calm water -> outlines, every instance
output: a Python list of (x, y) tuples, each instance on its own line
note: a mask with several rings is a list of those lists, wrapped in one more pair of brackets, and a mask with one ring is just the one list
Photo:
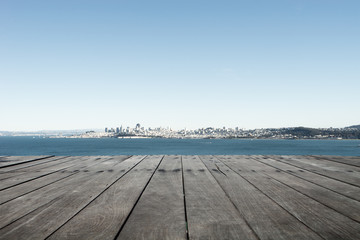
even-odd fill
[(186, 155), (199, 154), (226, 154), (230, 155), (239, 154), (271, 154), (294, 155), (332, 155), (355, 156), (360, 156), (360, 140), (272, 140), (228, 139), (115, 139), (111, 138), (95, 139), (71, 139), (49, 138), (17, 137), (0, 137), (0, 155), (120, 155), (175, 154), (181, 154)]

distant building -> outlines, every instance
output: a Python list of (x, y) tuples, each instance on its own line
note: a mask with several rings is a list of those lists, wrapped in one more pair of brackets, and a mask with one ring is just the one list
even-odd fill
[(105, 128), (105, 132), (108, 132), (108, 128)]

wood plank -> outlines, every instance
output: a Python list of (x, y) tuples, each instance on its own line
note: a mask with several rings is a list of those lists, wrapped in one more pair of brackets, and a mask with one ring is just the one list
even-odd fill
[(0, 212), (0, 239), (156, 239), (326, 239), (360, 239), (360, 188), (353, 184), (337, 178), (349, 178), (353, 181), (360, 177), (359, 166), (356, 166), (357, 157), (315, 156), (271, 156), (280, 160), (271, 159), (270, 156), (199, 156), (148, 156), (142, 161), (145, 156), (135, 156), (124, 161), (129, 156), (85, 156), (66, 159), (50, 158), (22, 163), (6, 167), (0, 169), (0, 176), (8, 176), (0, 181)]
[(233, 156), (230, 160), (227, 158), (220, 158), (225, 164), (235, 171), (241, 176), (255, 186), (266, 195), (306, 225), (325, 239), (360, 239), (360, 224), (349, 218), (300, 193), (289, 187), (281, 183), (263, 175), (254, 170), (256, 164), (253, 160), (242, 157), (236, 159)]
[(263, 156), (265, 157), (260, 156), (256, 157), (257, 156), (250, 156), (256, 160), (273, 167), (280, 171), (284, 171), (290, 174), (325, 188), (343, 195), (356, 200), (360, 202), (360, 192), (358, 187), (342, 182), (336, 180), (322, 175), (317, 174), (295, 166), (273, 159), (275, 156)]
[[(112, 168), (122, 162), (117, 160), (112, 160), (106, 159), (103, 161), (97, 157), (93, 157), (94, 161), (97, 158), (99, 163), (85, 168), (81, 171), (76, 169), (77, 174), (39, 189), (9, 202), (0, 205), (0, 212), (2, 213), (0, 216), (0, 228), (2, 228), (30, 213), (42, 207), (46, 208), (47, 206), (51, 206), (59, 201), (66, 200), (68, 199), (63, 196), (69, 196), (78, 195), (84, 191), (91, 193), (95, 190), (99, 190), (102, 186), (107, 184), (107, 181), (103, 182), (102, 179), (107, 179), (110, 181), (115, 177), (114, 174), (120, 175), (124, 172), (131, 166), (140, 160), (136, 156), (134, 160), (124, 161), (128, 163), (125, 168), (119, 168), (120, 173), (114, 173)], [(106, 175), (110, 177), (106, 178)], [(86, 189), (90, 187), (90, 190)], [(84, 196), (89, 196), (85, 194)]]
[[(29, 166), (25, 168), (17, 169), (10, 171), (0, 173), (0, 180), (5, 180), (10, 178), (14, 178), (20, 176), (24, 176), (24, 174), (28, 172), (32, 173), (36, 173), (43, 174), (44, 170), (49, 172), (53, 171), (51, 167), (55, 166), (59, 166), (61, 169), (63, 165), (67, 165), (70, 161), (70, 163), (73, 162), (74, 157), (71, 158), (67, 157), (58, 157), (60, 158), (55, 158), (55, 161), (51, 161), (45, 162), (41, 164), (37, 164), (32, 166)], [(83, 157), (78, 157), (81, 158), (85, 158)]]
[[(32, 192), (24, 196), (20, 196), (20, 197), (13, 200), (0, 205), (0, 212), (2, 213), (0, 216), (0, 228), (1, 228), (22, 217), (32, 211), (49, 202), (54, 198), (61, 196), (65, 192), (70, 190), (74, 181), (69, 179), (64, 178), (62, 181), (57, 182), (50, 186), (50, 185)], [(80, 171), (72, 171), (58, 171), (65, 176), (69, 173), (80, 173)], [(8, 189), (14, 189), (16, 192), (17, 188), (12, 187)], [(92, 160), (98, 159), (94, 157)], [(98, 160), (97, 163), (102, 162)], [(30, 175), (29, 173), (25, 175)], [(79, 182), (80, 184), (83, 182)], [(83, 163), (83, 161), (80, 162)]]
[[(73, 159), (85, 159), (90, 157), (88, 156), (71, 156), (73, 157), (65, 156), (60, 156), (58, 157), (54, 157), (54, 160), (56, 161), (49, 161), (43, 160), (42, 159), (41, 164), (35, 164), (28, 166), (27, 164), (26, 166), (18, 169), (14, 169), (10, 171), (9, 172), (9, 173), (13, 173), (15, 175), (16, 173), (21, 174), (23, 174), (25, 172), (33, 172), (46, 171), (50, 170), (51, 171), (53, 166), (56, 166), (65, 163), (70, 162), (75, 160)], [(1, 176), (5, 174), (7, 173), (5, 172), (0, 175)], [(95, 156), (93, 156), (89, 158), (95, 158)]]
[(86, 160), (89, 159), (91, 160), (100, 159), (99, 157), (88, 157), (85, 156), (81, 157), (73, 157), (64, 159), (60, 159), (57, 163), (45, 163), (46, 166), (37, 166), (31, 167), (25, 171), (16, 171), (3, 174), (4, 178), (0, 180), (0, 190), (2, 190), (15, 186), (47, 176), (55, 173), (64, 171), (73, 166), (80, 164), (86, 164)]
[(103, 240), (110, 239), (114, 239), (131, 212), (142, 193), (145, 187), (150, 180), (154, 172), (161, 162), (162, 156), (148, 156), (127, 174), (113, 184), (108, 186), (106, 190), (87, 206), (80, 211), (72, 218), (54, 232), (48, 239), (99, 239)]
[(314, 161), (309, 159), (305, 156), (287, 156), (275, 156), (274, 158), (279, 161), (287, 163), (291, 165), (296, 166), (309, 171), (329, 177), (355, 186), (360, 187), (360, 176), (359, 172), (354, 172), (353, 167), (338, 163), (334, 162), (329, 162), (326, 164), (320, 161)]
[(72, 175), (78, 173), (76, 172), (70, 172), (64, 173), (58, 172), (53, 174), (52, 174), (39, 178), (37, 178), (31, 181), (25, 182), (21, 184), (8, 188), (4, 190), (0, 190), (0, 205), (31, 192), (39, 189), (66, 178)]
[(117, 239), (167, 239), (171, 240), (187, 238), (186, 231), (185, 211), (182, 180), (181, 161), (181, 156), (165, 156), (158, 169), (155, 173), (145, 190), (120, 233)]
[(40, 156), (4, 156), (0, 157), (0, 168), (5, 168), (11, 166), (20, 164), (28, 162), (36, 161), (41, 160), (48, 158), (53, 157), (53, 155), (42, 155)]
[(322, 238), (296, 218), (273, 201), (256, 188), (246, 180), (213, 156), (200, 156), (201, 159), (221, 186), (226, 192), (243, 217), (260, 239), (320, 239)]
[(279, 171), (275, 168), (265, 164), (251, 157), (250, 159), (246, 159), (243, 157), (235, 157), (234, 155), (234, 159), (239, 159), (244, 165), (250, 161), (252, 162), (251, 169), (264, 176), (268, 176), (276, 180), (317, 201), (358, 222), (360, 222), (360, 202), (347, 197), (343, 195), (327, 189), (318, 185), (312, 183), (290, 174), (285, 171)]
[[(357, 165), (342, 163), (343, 162), (333, 161), (320, 156), (311, 156), (305, 155), (307, 156), (286, 156), (292, 159), (293, 159), (304, 162), (312, 166), (317, 166), (325, 170), (334, 171), (346, 172), (346, 173), (351, 175), (355, 175), (355, 177), (359, 177), (360, 169), (360, 167), (356, 166)], [(344, 162), (346, 157), (343, 157)]]
[(329, 161), (343, 164), (355, 167), (357, 167), (357, 170), (360, 170), (360, 157), (342, 156), (336, 156), (318, 155), (308, 155), (307, 158), (323, 161)]
[[(59, 227), (67, 221), (100, 195), (107, 187), (120, 178), (128, 171), (142, 160), (143, 157), (138, 156), (126, 160), (122, 162), (115, 157), (106, 164), (106, 161), (99, 164), (94, 168), (89, 168), (90, 171), (77, 174), (77, 178), (73, 178), (74, 181), (64, 192), (63, 189), (58, 189), (55, 193), (61, 192), (61, 195), (55, 198), (14, 222), (13, 222), (0, 230), (0, 239), (44, 239)], [(82, 181), (79, 185), (76, 185), (77, 180), (82, 180), (81, 175), (85, 176), (86, 181)]]
[(55, 173), (31, 180), (0, 191), (0, 204), (1, 204), (39, 189), (66, 178), (72, 175), (76, 174), (84, 168), (92, 166), (97, 164), (109, 158), (103, 158), (95, 157), (97, 158), (81, 157), (83, 158), (76, 157), (72, 157), (72, 165), (64, 170), (55, 172)]
[(52, 156), (54, 157), (45, 158), (40, 160), (27, 162), (21, 164), (8, 166), (4, 168), (0, 169), (0, 177), (2, 173), (25, 170), (28, 167), (39, 165), (44, 164), (42, 163), (54, 162), (58, 160), (67, 158), (70, 156)]
[(213, 177), (206, 168), (199, 158), (195, 156), (182, 156), (183, 167), (184, 183), (186, 205), (186, 209), (188, 224), (188, 231), (190, 239), (257, 239), (256, 236), (241, 216), (236, 208), (229, 199)]
[(346, 164), (348, 165), (360, 167), (360, 157), (352, 156), (339, 156), (321, 155), (310, 155), (310, 157), (317, 159), (322, 159), (330, 161), (334, 161), (340, 163)]

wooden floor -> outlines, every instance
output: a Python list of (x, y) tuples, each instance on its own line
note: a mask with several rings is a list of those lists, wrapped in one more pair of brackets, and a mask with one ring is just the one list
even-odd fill
[(337, 239), (360, 239), (360, 157), (316, 156), (242, 156), (238, 155), (196, 156), (152, 156), (27, 156), (18, 157), (14, 156), (0, 157), (0, 239), (177, 239)]

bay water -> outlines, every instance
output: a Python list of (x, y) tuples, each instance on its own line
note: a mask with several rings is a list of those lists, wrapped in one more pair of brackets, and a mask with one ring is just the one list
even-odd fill
[(327, 155), (350, 156), (360, 156), (360, 140), (283, 140), (261, 139), (166, 139), (160, 138), (138, 139), (128, 139), (106, 138), (92, 139), (58, 138), (20, 137), (3, 137), (0, 137), (0, 156), (17, 155), (15, 156), (30, 155), (56, 155), (60, 156), (67, 155), (81, 156), (92, 155), (138, 155), (171, 154), (194, 155), (205, 155), (209, 154), (216, 155)]

